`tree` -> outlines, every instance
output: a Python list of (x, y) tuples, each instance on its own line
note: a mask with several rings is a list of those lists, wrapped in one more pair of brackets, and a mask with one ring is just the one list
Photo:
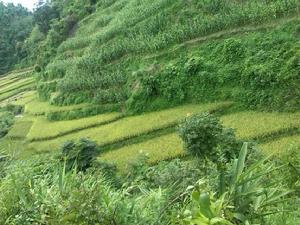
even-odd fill
[(20, 50), (22, 45), (24, 41), (32, 30), (32, 14), (25, 8), (20, 5), (15, 6), (14, 4), (6, 4), (6, 5), (2, 2), (0, 2), (0, 63), (0, 74), (3, 74), (10, 70), (13, 65), (17, 63), (20, 58), (25, 56)]
[(45, 34), (50, 30), (51, 26), (51, 21), (56, 18), (59, 18), (59, 13), (56, 7), (52, 6), (49, 2), (39, 1), (37, 5), (37, 7), (34, 12), (34, 23), (37, 24), (41, 32), (42, 32)]

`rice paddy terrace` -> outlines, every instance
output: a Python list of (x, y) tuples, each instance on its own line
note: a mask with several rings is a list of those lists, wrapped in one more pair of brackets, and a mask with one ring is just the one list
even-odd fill
[[(284, 113), (259, 112), (251, 110), (231, 111), (230, 108), (234, 107), (235, 102), (219, 102), (192, 104), (186, 104), (162, 110), (135, 115), (126, 115), (121, 112), (111, 112), (69, 120), (59, 120), (55, 121), (47, 119), (47, 114), (53, 112), (70, 112), (89, 107), (89, 104), (79, 104), (59, 107), (39, 100), (34, 87), (29, 84), (25, 92), (23, 86), (16, 88), (16, 94), (9, 99), (4, 100), (2, 104), (12, 104), (24, 106), (24, 113), (16, 118), (13, 126), (7, 135), (0, 142), (1, 150), (14, 155), (19, 158), (28, 157), (33, 154), (51, 153), (57, 151), (65, 141), (86, 137), (96, 142), (101, 148), (98, 159), (103, 161), (114, 162), (120, 170), (126, 169), (127, 165), (141, 155), (147, 155), (150, 164), (160, 161), (184, 156), (183, 146), (175, 128), (179, 121), (188, 116), (195, 113), (209, 112), (218, 114), (224, 126), (234, 128), (238, 137), (243, 140), (255, 140), (266, 154), (276, 154), (286, 150), (291, 147), (300, 146), (300, 112)], [(3, 90), (10, 90), (11, 85), (9, 81), (15, 79), (18, 75), (13, 73), (0, 80), (3, 81)], [(19, 78), (18, 83), (22, 83), (33, 78), (29, 77)], [(7, 92), (3, 91), (0, 97), (4, 96)], [(13, 86), (20, 86), (15, 82)]]
[[(247, 59), (239, 64), (253, 63), (251, 60), (258, 60), (262, 65), (269, 60), (279, 60), (279, 55), (284, 55), (288, 65), (293, 64), (294, 55), (299, 53), (299, 45), (290, 44), (299, 41), (299, 1), (288, 1), (290, 5), (286, 6), (278, 1), (270, 2), (267, 8), (264, 4), (239, 3), (230, 5), (231, 10), (210, 14), (210, 9), (205, 9), (191, 1), (172, 1), (168, 0), (144, 1), (107, 1), (95, 12), (81, 21), (74, 36), (61, 44), (55, 60), (47, 66), (45, 74), (41, 77), (30, 69), (22, 71), (14, 71), (0, 78), (0, 106), (11, 104), (24, 106), (23, 114), (16, 117), (14, 124), (6, 136), (0, 140), (0, 151), (20, 158), (29, 157), (33, 154), (43, 154), (57, 151), (65, 141), (86, 137), (96, 142), (100, 147), (98, 159), (116, 164), (120, 170), (126, 169), (127, 165), (142, 154), (146, 154), (151, 164), (185, 155), (181, 141), (176, 132), (176, 126), (185, 117), (195, 113), (208, 112), (218, 114), (224, 126), (234, 128), (239, 139), (255, 141), (260, 149), (267, 154), (277, 154), (293, 147), (300, 147), (300, 112), (297, 106), (299, 99), (299, 87), (290, 86), (288, 93), (277, 91), (275, 81), (261, 78), (260, 82), (267, 87), (262, 92), (256, 91), (257, 85), (244, 80), (245, 75), (239, 75), (243, 70), (226, 58), (209, 65), (201, 65), (202, 60), (206, 61), (208, 56), (221, 51), (220, 47), (236, 38), (239, 43), (246, 43), (242, 52), (248, 52)], [(201, 54), (199, 68), (211, 69), (211, 73), (203, 73), (199, 81), (194, 77), (190, 78), (195, 84), (186, 89), (168, 80), (166, 84), (162, 82), (157, 85), (161, 88), (157, 91), (152, 82), (161, 82), (155, 80), (156, 73), (165, 74), (163, 69), (170, 70), (169, 62), (174, 62), (171, 67), (182, 57), (191, 57), (190, 64), (185, 64), (181, 73), (195, 73), (193, 62), (197, 62)], [(282, 40), (273, 41), (279, 46), (284, 45), (289, 51), (278, 48), (274, 55), (268, 55), (269, 46), (262, 44), (264, 49), (257, 53), (256, 40), (268, 39), (281, 33)], [(284, 95), (284, 107), (290, 109), (284, 112), (277, 112), (258, 110), (261, 105), (272, 108), (282, 103), (269, 97), (274, 93), (276, 99)], [(150, 95), (146, 102), (138, 102), (141, 86), (145, 87)], [(124, 107), (136, 107), (140, 110), (140, 104), (145, 108), (143, 113), (128, 114)], [(270, 66), (280, 77), (281, 72), (277, 66), (280, 60)], [(207, 90), (200, 85), (203, 79), (209, 85)], [(253, 69), (259, 78), (262, 67)], [(274, 87), (268, 87), (268, 82), (274, 82)], [(240, 101), (241, 93), (248, 97)], [(290, 77), (299, 72), (295, 68)], [(173, 102), (167, 108), (165, 102)], [(249, 107), (250, 101), (256, 107)], [(239, 49), (240, 45), (230, 46)], [(159, 109), (158, 104), (165, 105)], [(233, 50), (239, 56), (240, 52)], [(217, 69), (214, 65), (221, 65)], [(226, 77), (219, 76), (224, 73)], [(269, 93), (271, 89), (275, 92)]]

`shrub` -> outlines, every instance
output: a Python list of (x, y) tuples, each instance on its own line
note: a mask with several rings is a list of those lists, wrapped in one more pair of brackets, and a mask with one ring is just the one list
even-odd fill
[(1, 115), (0, 122), (0, 138), (4, 137), (8, 132), (10, 128), (13, 124), (14, 120), (14, 116), (10, 113), (4, 113), (6, 114)]
[(87, 139), (80, 139), (77, 143), (73, 141), (66, 141), (62, 147), (62, 156), (66, 163), (66, 168), (67, 170), (71, 170), (74, 166), (76, 167), (78, 171), (84, 171), (90, 167), (91, 166), (97, 150), (97, 146), (95, 142), (90, 141)]
[(227, 163), (234, 157), (236, 152), (239, 145), (232, 130), (223, 128), (223, 127), (220, 123), (219, 119), (208, 113), (198, 114), (186, 118), (178, 128), (179, 134), (182, 139), (184, 143), (184, 147), (188, 152), (197, 157), (210, 160), (216, 163), (218, 162)]
[(34, 69), (35, 71), (35, 72), (39, 73), (43, 70), (42, 69), (39, 65), (35, 65)]

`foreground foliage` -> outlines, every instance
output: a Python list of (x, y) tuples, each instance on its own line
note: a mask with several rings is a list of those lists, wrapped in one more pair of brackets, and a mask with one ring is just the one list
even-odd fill
[[(291, 179), (294, 172), (287, 169), (285, 160), (275, 163), (268, 160), (257, 160), (253, 154), (247, 153), (247, 145), (245, 144), (240, 153), (239, 157), (230, 162), (226, 168), (226, 192), (215, 194), (218, 187), (218, 173), (214, 165), (205, 166), (196, 160), (188, 161), (175, 160), (161, 163), (156, 166), (149, 167), (139, 161), (133, 165), (132, 170), (126, 177), (116, 175), (111, 165), (96, 165), (85, 172), (81, 172), (74, 170), (67, 172), (66, 164), (52, 157), (36, 158), (32, 160), (2, 162), (0, 185), (0, 220), (1, 224), (79, 224), (138, 224), (142, 225), (153, 224), (212, 224), (253, 224), (258, 223), (266, 225), (273, 224), (295, 224), (298, 195), (293, 192), (291, 184), (295, 184), (295, 180)], [(282, 223), (276, 223), (276, 217), (280, 214)]]

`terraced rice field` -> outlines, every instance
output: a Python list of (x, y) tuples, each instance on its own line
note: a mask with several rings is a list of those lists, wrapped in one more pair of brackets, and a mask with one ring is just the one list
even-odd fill
[(219, 103), (214, 103), (199, 105), (186, 105), (173, 108), (156, 112), (147, 113), (140, 115), (127, 117), (106, 125), (81, 131), (60, 137), (56, 139), (48, 141), (43, 141), (31, 143), (28, 148), (33, 148), (43, 150), (53, 150), (58, 149), (61, 144), (68, 140), (75, 139), (75, 140), (84, 137), (89, 138), (97, 142), (97, 144), (101, 146), (106, 145), (117, 142), (122, 141), (158, 130), (166, 128), (172, 126), (176, 125), (179, 121), (189, 114), (205, 112), (210, 111), (214, 111), (228, 107), (233, 103), (227, 102), (223, 102)]
[(32, 121), (16, 121), (12, 128), (7, 135), (8, 138), (15, 139), (25, 139), (33, 123)]
[(34, 100), (36, 97), (36, 92), (34, 91), (29, 91), (27, 92), (26, 92), (21, 95), (15, 100), (12, 102), (11, 103), (15, 105), (19, 105), (23, 106)]
[[(80, 119), (65, 121), (56, 121), (50, 122), (44, 117), (40, 116), (36, 118), (32, 127), (27, 137), (31, 141), (37, 140), (50, 139), (65, 135), (74, 132), (81, 130), (86, 129), (97, 126), (114, 121), (122, 117), (121, 113), (110, 113), (93, 116)], [(40, 130), (45, 130), (43, 129), (48, 128), (43, 132)]]
[(300, 134), (295, 134), (297, 135), (287, 136), (289, 137), (284, 137), (268, 142), (260, 145), (260, 148), (264, 150), (266, 153), (274, 155), (277, 155), (285, 152), (292, 148), (299, 148), (300, 150)]
[(39, 98), (35, 98), (35, 99), (31, 101), (25, 105), (25, 112), (26, 114), (37, 115), (43, 115), (47, 113), (53, 112), (68, 111), (72, 110), (77, 109), (83, 108), (88, 106), (89, 105), (85, 103), (81, 104), (66, 106), (59, 106), (51, 105), (47, 102), (44, 102), (37, 99)]
[(274, 135), (288, 132), (292, 130), (299, 129), (300, 127), (300, 113), (272, 113), (249, 111), (244, 111), (242, 112), (234, 113), (222, 117), (221, 120), (224, 126), (234, 128), (236, 132), (236, 134), (239, 138), (247, 140), (252, 139), (260, 139), (268, 137)]
[(31, 89), (34, 88), (34, 85), (30, 85), (23, 87), (19, 89), (14, 90), (7, 92), (4, 93), (0, 95), (0, 102), (6, 100), (19, 94), (26, 91)]
[(183, 145), (181, 140), (176, 133), (172, 133), (165, 135), (161, 136), (148, 140), (144, 142), (131, 145), (120, 148), (116, 150), (104, 153), (98, 158), (101, 161), (103, 161), (116, 164), (120, 171), (126, 171), (126, 169), (131, 162), (137, 159), (141, 155), (146, 155), (147, 159), (147, 162), (151, 164), (156, 163), (163, 160), (170, 159), (183, 156), (185, 154), (183, 150)]
[(18, 95), (19, 94), (27, 90), (34, 88), (35, 84), (33, 83), (35, 82), (33, 78), (32, 77), (24, 78), (19, 76), (19, 74), (11, 74), (0, 79), (0, 101), (3, 101)]
[[(44, 115), (50, 112), (55, 112), (70, 111), (90, 106), (89, 104), (82, 104), (67, 106), (57, 106), (51, 105), (47, 102), (39, 101), (35, 91), (29, 91), (23, 92), (24, 86), (31, 85), (32, 78), (21, 78), (12, 74), (11, 77), (0, 78), (0, 99), (9, 96), (13, 96), (12, 101), (8, 98), (7, 102), (25, 106), (25, 112), (24, 117), (18, 118), (6, 138), (1, 140), (0, 145), (0, 149), (6, 149), (6, 152), (17, 152), (23, 157), (27, 157), (33, 154), (48, 152), (52, 152), (58, 149), (65, 141), (85, 137), (95, 141), (101, 146), (108, 146), (108, 151), (99, 155), (98, 160), (109, 162), (116, 164), (120, 170), (126, 170), (130, 163), (136, 159), (141, 155), (146, 155), (148, 163), (153, 164), (159, 161), (184, 156), (184, 152), (182, 143), (176, 132), (172, 130), (168, 133), (161, 134), (153, 133), (154, 131), (161, 130), (174, 126), (187, 115), (197, 113), (220, 110), (231, 106), (232, 102), (221, 102), (206, 104), (192, 104), (140, 115), (125, 117), (120, 113), (107, 113), (75, 120), (63, 121), (48, 121)], [(263, 141), (259, 145), (264, 152), (274, 154), (286, 151), (291, 147), (300, 147), (300, 113), (272, 113), (249, 111), (243, 111), (221, 116), (221, 120), (224, 126), (234, 128), (239, 139), (248, 140)], [(109, 146), (116, 143), (121, 143), (110, 150)], [(130, 141), (143, 136), (137, 142)]]
[(26, 78), (24, 79), (19, 80), (21, 81), (13, 82), (12, 84), (5, 86), (1, 88), (0, 89), (0, 95), (1, 95), (8, 92), (27, 86), (34, 83), (35, 82), (33, 78)]
[[(226, 115), (221, 117), (221, 120), (226, 127), (232, 127), (236, 130), (237, 138), (245, 140), (252, 140), (254, 139), (258, 141), (266, 137), (270, 137), (285, 133), (295, 128), (300, 128), (300, 113), (268, 113), (249, 111), (245, 111)], [(109, 162), (115, 163), (121, 171), (127, 168), (132, 160), (137, 159), (140, 153), (148, 154), (148, 163), (155, 163), (162, 160), (166, 160), (171, 158), (180, 157), (185, 154), (183, 148), (180, 138), (176, 133), (166, 135), (158, 137), (136, 144), (125, 146), (115, 150), (104, 153), (99, 157), (99, 160)], [(280, 138), (276, 140), (260, 145), (261, 149), (266, 153), (273, 152), (280, 152), (285, 150), (290, 143), (294, 143), (294, 146), (300, 146), (300, 136), (298, 135), (288, 137)]]

